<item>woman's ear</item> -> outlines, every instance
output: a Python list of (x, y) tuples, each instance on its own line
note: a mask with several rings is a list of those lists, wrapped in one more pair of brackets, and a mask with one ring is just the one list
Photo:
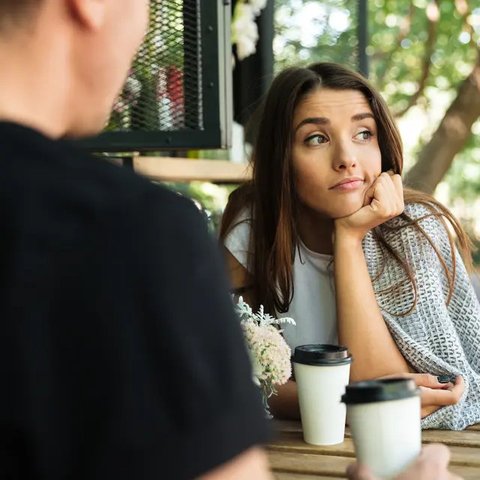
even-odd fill
[(114, 0), (67, 0), (70, 13), (85, 28), (93, 30), (99, 30), (104, 23), (106, 15), (107, 5), (111, 1), (116, 1)]

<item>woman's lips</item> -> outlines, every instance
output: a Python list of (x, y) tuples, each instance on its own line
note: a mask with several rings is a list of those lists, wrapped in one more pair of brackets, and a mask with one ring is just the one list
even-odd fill
[(331, 188), (332, 190), (341, 191), (350, 191), (355, 190), (363, 186), (364, 182), (362, 179), (347, 179), (337, 184)]

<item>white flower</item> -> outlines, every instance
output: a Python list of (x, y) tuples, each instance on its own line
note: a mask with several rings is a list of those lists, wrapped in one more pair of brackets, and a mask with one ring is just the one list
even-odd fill
[(285, 323), (295, 325), (295, 320), (289, 317), (285, 317), (277, 319), (273, 317), (269, 314), (264, 312), (264, 306), (260, 305), (258, 312), (254, 313), (248, 303), (244, 302), (242, 296), (240, 296), (236, 306), (236, 311), (239, 316), (241, 320), (248, 321), (252, 321), (261, 326), (270, 325), (279, 325)]
[(255, 20), (255, 16), (253, 8), (248, 4), (240, 3), (236, 5), (234, 17), (232, 24), (232, 42), (237, 44), (237, 55), (240, 61), (241, 60), (256, 52), (255, 51), (255, 47), (258, 40), (258, 29)]
[(242, 328), (252, 363), (253, 374), (257, 384), (259, 384), (265, 396), (268, 397), (276, 393), (276, 386), (286, 383), (291, 375), (290, 348), (285, 341), (276, 325), (284, 323), (296, 324), (292, 318), (283, 318), (277, 319), (265, 312), (262, 304), (257, 313), (253, 312), (250, 306), (240, 297), (236, 307), (236, 311), (240, 318)]
[(255, 13), (255, 15), (259, 15), (261, 10), (264, 9), (267, 3), (267, 0), (249, 0), (249, 4), (250, 4)]
[(256, 42), (250, 38), (246, 37), (240, 37), (237, 41), (237, 55), (240, 61), (247, 57), (255, 53), (256, 49)]
[(255, 14), (253, 8), (248, 4), (242, 3), (238, 3), (235, 8), (235, 10), (232, 22), (232, 41), (236, 42), (238, 35), (244, 35), (252, 38), (256, 35), (258, 38), (258, 31), (256, 27), (255, 20)]
[(254, 374), (261, 383), (265, 383), (270, 387), (283, 384), (287, 382), (291, 375), (291, 366), (290, 359), (291, 351), (278, 330), (273, 325), (265, 326), (260, 326), (248, 321), (242, 323), (246, 341), (254, 361), (253, 362)]
[(267, 0), (250, 0), (247, 4), (244, 0), (238, 2), (235, 7), (232, 23), (232, 44), (237, 44), (237, 56), (240, 61), (252, 54), (256, 52), (256, 44), (259, 38), (257, 25), (254, 18), (259, 15), (260, 11), (266, 6)]

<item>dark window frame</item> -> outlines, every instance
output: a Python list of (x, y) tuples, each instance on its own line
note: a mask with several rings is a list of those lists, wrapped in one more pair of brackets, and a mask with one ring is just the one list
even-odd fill
[(97, 152), (146, 152), (182, 149), (201, 149), (228, 148), (231, 143), (231, 125), (233, 116), (231, 74), (232, 67), (230, 29), (231, 14), (229, 2), (222, 0), (184, 0), (195, 4), (200, 14), (197, 28), (191, 23), (193, 31), (188, 32), (188, 36), (195, 35), (198, 39), (200, 53), (197, 63), (185, 67), (200, 70), (199, 85), (189, 85), (185, 87), (198, 89), (203, 107), (201, 123), (203, 128), (195, 130), (188, 129), (149, 131), (124, 131), (104, 132), (100, 135), (77, 142), (82, 148)]

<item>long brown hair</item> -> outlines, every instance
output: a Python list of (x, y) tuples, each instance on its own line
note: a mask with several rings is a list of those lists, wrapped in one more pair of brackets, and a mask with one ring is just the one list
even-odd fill
[[(340, 65), (331, 63), (316, 63), (304, 68), (295, 67), (284, 70), (274, 80), (255, 120), (258, 120), (253, 152), (251, 159), (253, 166), (253, 179), (232, 193), (224, 213), (220, 230), (220, 239), (224, 238), (235, 225), (235, 220), (241, 211), (248, 207), (252, 224), (250, 242), (249, 272), (252, 277), (251, 296), (257, 307), (261, 302), (269, 312), (286, 312), (294, 295), (293, 276), (293, 265), (297, 243), (296, 215), (298, 202), (295, 190), (292, 157), (293, 132), (292, 121), (296, 107), (312, 91), (322, 87), (338, 90), (359, 90), (367, 100), (376, 120), (382, 161), (382, 171), (392, 170), (401, 175), (403, 167), (403, 149), (399, 132), (386, 104), (378, 92), (360, 75)], [(421, 192), (404, 189), (405, 203), (419, 203), (425, 205), (433, 215), (449, 222), (454, 230), (467, 266), (471, 265), (470, 242), (460, 224), (448, 210), (431, 196)], [(414, 275), (410, 267), (385, 239), (386, 229), (390, 229), (388, 222), (373, 230), (384, 252), (400, 264), (415, 291), (415, 299), (408, 313), (415, 308), (417, 293)], [(425, 236), (434, 249), (444, 269), (448, 280), (451, 297), (455, 275), (455, 251), (452, 236), (448, 231), (453, 259), (452, 272), (435, 244), (418, 223), (420, 219), (413, 220), (403, 213), (401, 228), (411, 225)]]

